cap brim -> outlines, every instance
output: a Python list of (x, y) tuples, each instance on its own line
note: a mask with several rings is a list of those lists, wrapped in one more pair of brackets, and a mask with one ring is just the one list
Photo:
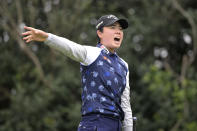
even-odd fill
[(116, 22), (118, 22), (123, 29), (124, 29), (128, 28), (128, 24), (127, 20), (123, 19), (116, 19), (118, 20), (111, 21), (104, 26), (109, 26), (115, 23)]
[(123, 29), (124, 29), (128, 28), (128, 24), (127, 20), (123, 19), (119, 19), (117, 22), (120, 24)]

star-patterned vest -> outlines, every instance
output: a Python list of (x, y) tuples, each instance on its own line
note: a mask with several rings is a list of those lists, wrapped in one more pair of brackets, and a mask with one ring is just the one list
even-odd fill
[[(107, 116), (114, 117), (118, 118), (122, 120), (124, 119), (124, 113), (120, 105), (121, 105), (121, 96), (126, 86), (126, 77), (128, 70), (125, 64), (119, 57), (116, 53), (111, 53), (105, 48), (103, 48), (99, 56), (97, 58), (93, 63), (87, 66), (85, 66), (81, 65), (82, 83), (82, 115), (97, 114), (102, 114)], [(102, 48), (102, 44), (99, 44), (96, 46)]]

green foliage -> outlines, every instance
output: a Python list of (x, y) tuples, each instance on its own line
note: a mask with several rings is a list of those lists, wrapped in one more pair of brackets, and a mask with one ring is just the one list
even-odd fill
[[(68, 0), (63, 1), (57, 0), (22, 0), (18, 1), (8, 0), (1, 0), (0, 9), (0, 27), (0, 77), (0, 131), (42, 131), (63, 131), (61, 130), (76, 131), (80, 118), (80, 113), (81, 103), (80, 96), (81, 92), (80, 83), (79, 63), (73, 61), (52, 49), (49, 48), (42, 43), (34, 42), (27, 46), (38, 59), (43, 69), (45, 82), (39, 76), (38, 70), (34, 63), (21, 47), (17, 38), (22, 36), (14, 31), (22, 31), (19, 26), (28, 25), (64, 37), (81, 44), (95, 46), (97, 41), (96, 38), (95, 22), (101, 15), (110, 14), (114, 14), (120, 17), (126, 17), (129, 22), (129, 28), (125, 30), (123, 43), (121, 47), (118, 51), (119, 55), (128, 62), (130, 71), (131, 102), (133, 114), (138, 117), (137, 130), (144, 131), (195, 131), (197, 128), (197, 104), (197, 83), (196, 66), (197, 62), (194, 56), (194, 62), (187, 66), (183, 66), (183, 55), (191, 56), (194, 50), (195, 45), (191, 26), (187, 19), (175, 8), (171, 0), (127, 0), (116, 2), (109, 0), (78, 0), (74, 1)], [(197, 22), (197, 3), (193, 0), (177, 0), (186, 12), (189, 14), (196, 24)], [(184, 68), (187, 70), (183, 73)]]
[[(195, 125), (190, 123), (187, 123), (187, 120), (192, 120), (196, 119), (196, 115), (195, 111), (191, 108), (187, 107), (191, 115), (185, 116), (184, 111), (185, 111), (186, 101), (188, 102), (187, 105), (193, 105), (197, 95), (196, 90), (196, 81), (192, 80), (185, 80), (184, 84), (185, 84), (186, 89), (182, 88), (180, 88), (179, 83), (176, 78), (171, 72), (161, 70), (155, 66), (151, 66), (149, 71), (145, 73), (145, 74), (142, 80), (146, 84), (147, 84), (148, 88), (147, 90), (152, 103), (152, 116), (151, 116), (153, 124), (154, 124), (152, 130), (160, 129), (158, 130), (170, 130), (173, 126), (173, 125), (176, 121), (174, 120), (181, 120), (185, 119), (186, 124), (186, 128), (192, 127), (190, 128), (194, 129)], [(157, 123), (158, 128), (157, 126), (156, 128), (154, 123)], [(192, 117), (192, 113), (195, 117), (193, 119)], [(190, 118), (185, 118), (185, 117), (189, 117)], [(194, 86), (195, 84), (195, 87), (191, 87)]]

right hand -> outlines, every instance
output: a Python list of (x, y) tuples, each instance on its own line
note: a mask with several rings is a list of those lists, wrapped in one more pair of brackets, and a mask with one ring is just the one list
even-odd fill
[(25, 42), (28, 43), (32, 41), (36, 41), (43, 42), (48, 38), (48, 33), (44, 32), (45, 31), (40, 30), (30, 27), (25, 26), (24, 29), (28, 30), (27, 31), (23, 33), (22, 32), (23, 40), (27, 41)]

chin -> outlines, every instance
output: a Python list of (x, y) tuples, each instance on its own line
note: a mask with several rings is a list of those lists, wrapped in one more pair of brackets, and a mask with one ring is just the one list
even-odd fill
[(113, 47), (114, 49), (118, 49), (120, 46), (121, 45), (117, 45)]
[(122, 43), (114, 43), (114, 47), (117, 48), (119, 48), (121, 44)]

